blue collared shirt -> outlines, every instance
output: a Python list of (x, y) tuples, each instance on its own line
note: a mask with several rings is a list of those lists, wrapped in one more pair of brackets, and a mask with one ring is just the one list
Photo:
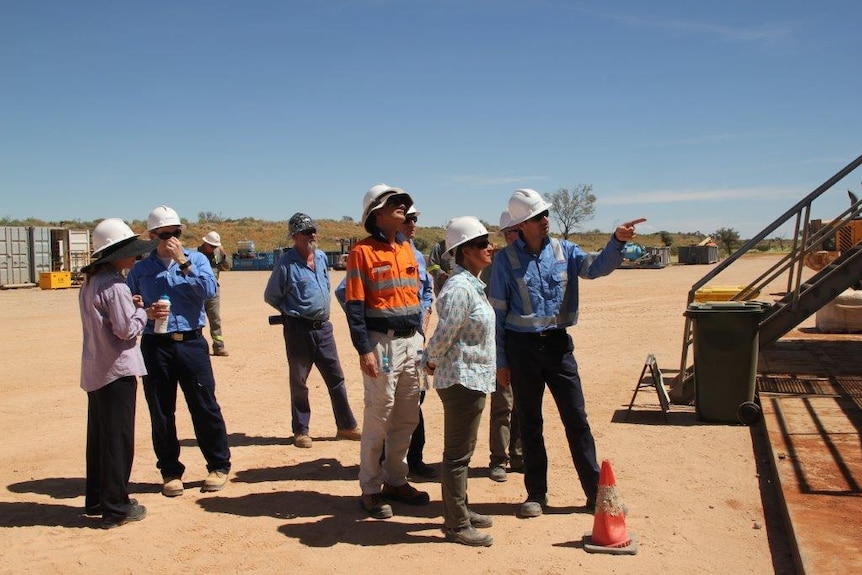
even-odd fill
[(280, 311), (283, 315), (302, 318), (313, 321), (325, 321), (329, 319), (330, 311), (330, 282), (327, 255), (321, 250), (315, 250), (314, 257), (315, 270), (311, 269), (296, 248), (293, 247), (283, 253), (279, 261), (274, 267), (264, 292), (264, 300), (270, 305)]
[(432, 310), (433, 302), (433, 278), (427, 271), (426, 262), (424, 256), (415, 245), (414, 240), (409, 240), (418, 264), (420, 284), (419, 294), (420, 304), (424, 313)]
[(425, 361), (433, 362), (436, 366), (434, 374), (434, 389), (443, 389), (458, 384), (475, 391), (490, 393), (496, 389), (495, 338), (495, 322), (494, 313), (484, 293), (485, 284), (470, 273), (456, 266), (452, 276), (447, 280), (439, 294), (437, 302), (438, 322), (434, 333), (427, 344)]
[[(136, 263), (129, 272), (126, 282), (133, 294), (143, 296), (144, 307), (148, 307), (163, 295), (168, 295), (171, 302), (168, 331), (173, 332), (189, 331), (201, 328), (205, 325), (206, 319), (204, 301), (214, 296), (217, 290), (217, 282), (207, 258), (201, 253), (183, 248), (183, 253), (192, 264), (185, 275), (175, 261), (171, 261), (167, 269), (154, 250), (150, 256)], [(154, 321), (148, 321), (144, 333), (153, 334)]]
[(597, 254), (588, 254), (577, 245), (565, 240), (545, 238), (540, 253), (535, 255), (527, 251), (525, 242), (520, 238), (499, 252), (493, 260), (488, 298), (496, 313), (497, 367), (508, 367), (505, 351), (505, 330), (530, 333), (536, 333), (550, 329), (563, 329), (577, 323), (579, 301), (578, 294), (578, 278), (593, 279), (610, 274), (619, 266), (623, 259), (622, 250), (625, 244), (612, 236), (602, 251)]

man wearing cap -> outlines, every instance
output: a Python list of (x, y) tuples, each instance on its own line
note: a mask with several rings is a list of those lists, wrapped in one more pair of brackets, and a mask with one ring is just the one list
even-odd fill
[(359, 504), (372, 518), (385, 519), (392, 516), (392, 509), (387, 500), (398, 501), (413, 505), (426, 505), (429, 501), (428, 493), (417, 490), (407, 482), (408, 467), (406, 457), (411, 436), (418, 422), (420, 382), (417, 360), (422, 349), (421, 318), (422, 312), (419, 299), (419, 268), (411, 246), (401, 229), (413, 199), (402, 189), (379, 184), (369, 189), (364, 198), (362, 220), (368, 236), (353, 247), (348, 257), (345, 308), (353, 345), (358, 351), (364, 386), (364, 409), (359, 478), (362, 495)]
[(220, 286), (218, 282), (220, 271), (226, 271), (231, 269), (231, 263), (221, 245), (220, 235), (215, 231), (211, 231), (204, 236), (202, 244), (198, 247), (198, 251), (206, 256), (209, 261), (212, 270), (217, 282), (217, 288), (216, 295), (206, 300), (204, 305), (212, 341), (212, 351), (214, 356), (228, 356), (221, 330), (220, 305)]
[(309, 433), (311, 413), (306, 382), (312, 366), (317, 367), (328, 389), (337, 428), (336, 438), (359, 441), (361, 434), (348, 400), (344, 375), (338, 355), (330, 317), (330, 281), (327, 255), (317, 247), (316, 226), (307, 214), (297, 213), (288, 220), (289, 233), (294, 243), (293, 247), (285, 251), (274, 267), (264, 292), (264, 300), (282, 314), (283, 334), (289, 370), (292, 424), (295, 447), (312, 448), (312, 439)]
[(148, 373), (143, 379), (145, 395), (150, 413), (154, 448), (163, 480), (162, 494), (168, 497), (180, 496), (184, 493), (183, 476), (186, 467), (181, 463), (175, 416), (178, 384), (182, 391), (189, 409), (198, 445), (206, 461), (208, 474), (201, 487), (202, 492), (220, 491), (226, 484), (231, 465), (226, 426), (215, 393), (215, 384), (207, 341), (201, 333), (206, 320), (204, 302), (216, 294), (218, 284), (207, 259), (202, 253), (185, 248), (181, 241), (183, 226), (176, 211), (167, 206), (157, 206), (148, 216), (148, 230), (151, 238), (159, 240), (155, 250), (131, 269), (126, 280), (132, 294), (141, 295), (145, 308), (167, 295), (170, 302), (167, 334), (155, 333), (153, 322), (148, 322), (141, 340), (141, 349)]
[(518, 411), (523, 446), (526, 500), (520, 507), (520, 517), (535, 517), (541, 515), (547, 503), (547, 456), (543, 434), (542, 401), (546, 384), (553, 397), (564, 426), (571, 456), (590, 509), (595, 507), (599, 475), (595, 442), (588, 423), (581, 383), (573, 353), (573, 342), (566, 329), (576, 323), (578, 311), (578, 279), (593, 279), (610, 274), (622, 261), (624, 244), (634, 236), (635, 225), (646, 220), (640, 219), (624, 223), (617, 228), (602, 251), (593, 258), (574, 243), (549, 237), (549, 203), (533, 189), (519, 189), (511, 196), (508, 206), (512, 226), (518, 228), (519, 236), (494, 259), (488, 298), (496, 312), (497, 381), (503, 386), (511, 384)]

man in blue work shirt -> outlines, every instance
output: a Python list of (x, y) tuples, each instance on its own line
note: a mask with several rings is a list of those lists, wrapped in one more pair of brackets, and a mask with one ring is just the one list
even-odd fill
[(128, 274), (127, 283), (133, 295), (140, 295), (146, 308), (166, 294), (170, 299), (167, 333), (154, 333), (154, 323), (148, 322), (141, 340), (141, 348), (148, 374), (142, 379), (151, 419), (153, 444), (163, 481), (162, 494), (170, 498), (182, 495), (184, 490), (182, 479), (185, 467), (179, 460), (180, 446), (177, 436), (175, 415), (178, 382), (186, 399), (198, 445), (205, 458), (209, 473), (201, 487), (202, 492), (220, 491), (226, 484), (231, 466), (226, 426), (215, 393), (215, 384), (207, 342), (201, 333), (206, 321), (204, 302), (216, 294), (217, 282), (207, 258), (199, 252), (185, 248), (180, 240), (183, 226), (176, 211), (167, 206), (158, 206), (148, 216), (148, 230), (151, 238), (160, 240), (151, 255), (137, 263)]
[(348, 401), (344, 375), (338, 355), (330, 317), (330, 282), (327, 255), (317, 247), (317, 229), (312, 219), (307, 214), (297, 213), (289, 219), (288, 228), (295, 246), (285, 251), (274, 267), (264, 292), (265, 301), (280, 312), (282, 318), (284, 339), (289, 371), (292, 425), (295, 446), (299, 448), (312, 448), (312, 439), (309, 433), (311, 413), (306, 382), (312, 366), (316, 365), (328, 389), (337, 427), (336, 438), (359, 441), (362, 436)]
[(512, 225), (518, 228), (520, 237), (494, 257), (488, 298), (496, 312), (497, 366), (497, 381), (504, 385), (511, 384), (518, 409), (523, 448), (526, 500), (520, 507), (521, 517), (535, 517), (541, 515), (547, 503), (547, 456), (543, 435), (542, 400), (546, 383), (555, 401), (565, 430), (571, 455), (587, 500), (586, 507), (594, 509), (600, 471), (597, 460), (595, 443), (587, 418), (584, 398), (571, 338), (565, 329), (578, 321), (578, 278), (593, 279), (610, 274), (623, 261), (622, 251), (627, 241), (634, 237), (635, 225), (646, 220), (640, 219), (619, 225), (602, 251), (594, 258), (570, 242), (549, 237), (549, 204), (535, 190), (519, 189), (511, 196), (508, 206)]
[[(408, 239), (414, 252), (418, 264), (420, 283), (419, 296), (422, 313), (421, 330), (426, 339), (430, 336), (427, 332), (433, 307), (433, 277), (427, 272), (425, 258), (415, 245), (416, 227), (420, 213), (414, 204), (406, 211), (406, 217), (401, 230)], [(414, 480), (423, 479), (434, 479), (438, 474), (434, 467), (424, 462), (425, 430), (424, 418), (421, 407), (427, 391), (423, 389), (420, 393), (420, 400), (419, 421), (412, 435), (407, 457), (409, 473)]]

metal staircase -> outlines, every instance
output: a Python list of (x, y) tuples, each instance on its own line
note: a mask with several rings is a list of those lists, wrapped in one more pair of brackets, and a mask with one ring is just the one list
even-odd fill
[[(812, 229), (810, 216), (812, 203), (862, 164), (862, 154), (764, 229), (691, 287), (686, 306), (693, 302), (697, 291), (768, 237), (780, 227), (794, 221), (794, 233), (791, 242), (791, 251), (772, 267), (750, 283), (732, 299), (739, 300), (750, 299), (751, 294), (760, 293), (771, 282), (786, 275), (787, 289), (780, 299), (772, 303), (762, 315), (759, 327), (759, 344), (762, 348), (776, 341), (848, 288), (858, 283), (862, 277), (862, 243), (842, 245), (840, 257), (803, 282), (802, 273), (806, 256), (823, 249), (823, 244), (837, 235), (840, 239), (846, 225), (862, 214), (862, 200), (853, 201), (848, 209), (818, 229)], [(693, 342), (692, 321), (686, 315), (679, 373), (671, 382), (670, 399), (675, 404), (688, 404), (694, 399), (693, 378), (693, 365), (688, 365), (688, 352)]]

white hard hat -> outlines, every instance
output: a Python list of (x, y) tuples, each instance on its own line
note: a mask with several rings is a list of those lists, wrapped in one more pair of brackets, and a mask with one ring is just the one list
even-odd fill
[(511, 215), (507, 209), (501, 213), (499, 224), (500, 232), (505, 232), (508, 228), (512, 226), (512, 219)]
[(476, 218), (471, 216), (454, 217), (447, 225), (445, 241), (446, 251), (451, 252), (459, 246), (473, 239), (483, 236), (487, 236), (488, 232), (484, 225)]
[(208, 244), (214, 247), (220, 247), (221, 243), (220, 234), (215, 231), (210, 231), (204, 236), (203, 241)]
[(509, 201), (508, 206), (508, 211), (511, 217), (510, 227), (521, 223), (536, 215), (548, 210), (552, 206), (539, 193), (531, 189), (519, 189), (514, 192)]
[(153, 209), (149, 215), (147, 220), (148, 232), (162, 227), (173, 226), (183, 226), (177, 213), (174, 209), (164, 205), (162, 205)]
[(92, 254), (95, 258), (104, 250), (124, 240), (137, 236), (125, 222), (118, 218), (108, 218), (103, 220), (93, 228), (92, 236), (94, 249)]
[(402, 195), (406, 197), (404, 202), (408, 209), (413, 205), (412, 199), (407, 192), (400, 188), (394, 187), (382, 183), (371, 187), (366, 193), (363, 199), (363, 204), (362, 223), (367, 228), (366, 224), (369, 217), (372, 213), (383, 206), (388, 198), (393, 195)]
[(411, 206), (407, 209), (406, 214), (407, 215), (413, 215), (417, 216), (421, 215), (421, 212), (417, 210), (415, 204), (411, 204)]
[(158, 240), (144, 240), (134, 233), (128, 225), (119, 218), (107, 218), (96, 225), (92, 233), (93, 244), (95, 248), (89, 264), (81, 268), (82, 272), (89, 274), (99, 265), (131, 257), (136, 257), (152, 251), (158, 244)]

